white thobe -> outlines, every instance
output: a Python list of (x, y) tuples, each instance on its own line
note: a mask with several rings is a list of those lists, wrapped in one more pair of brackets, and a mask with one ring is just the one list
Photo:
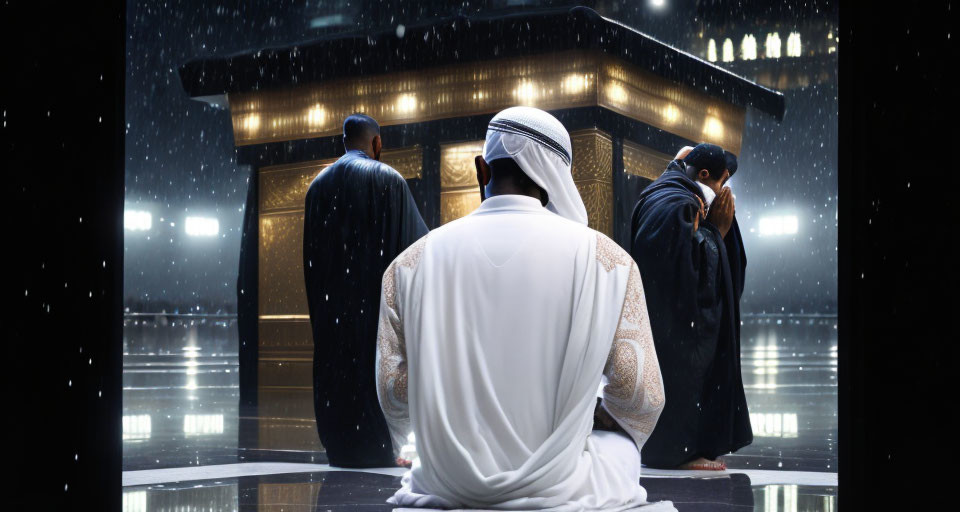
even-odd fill
[[(646, 493), (640, 484), (640, 448), (651, 432), (664, 405), (662, 381), (651, 335), (638, 267), (627, 253), (603, 234), (545, 210), (537, 199), (514, 194), (489, 198), (471, 214), (432, 231), (397, 257), (384, 273), (380, 312), (377, 357), (378, 394), (398, 454), (410, 431), (414, 431), (420, 464), (402, 478), (402, 488), (388, 501), (401, 506), (456, 508), (587, 510), (628, 508), (646, 504)], [(607, 382), (603, 390), (603, 405), (629, 436), (592, 430), (597, 391), (603, 374)]]

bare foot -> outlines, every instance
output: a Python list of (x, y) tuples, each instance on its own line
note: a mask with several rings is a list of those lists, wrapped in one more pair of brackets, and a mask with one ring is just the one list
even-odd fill
[(396, 460), (396, 462), (398, 466), (408, 468), (408, 469), (412, 467), (412, 461), (410, 460), (398, 457)]
[(714, 461), (701, 457), (679, 466), (678, 469), (687, 470), (706, 470), (719, 471), (726, 470), (727, 468), (724, 462), (720, 459)]

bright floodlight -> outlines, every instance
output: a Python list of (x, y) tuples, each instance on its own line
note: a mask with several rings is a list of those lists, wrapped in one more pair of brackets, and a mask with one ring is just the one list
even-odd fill
[(187, 235), (203, 237), (216, 236), (219, 232), (219, 223), (216, 218), (206, 217), (187, 217), (185, 223), (185, 231)]
[(762, 217), (759, 222), (759, 232), (760, 236), (768, 236), (789, 235), (796, 234), (798, 230), (798, 218), (794, 215), (788, 215), (784, 216), (774, 216)]
[(652, 7), (659, 9), (664, 7), (666, 2), (664, 1), (666, 0), (650, 0), (650, 3)]
[(151, 229), (152, 225), (152, 217), (151, 212), (135, 210), (124, 210), (124, 226), (127, 230), (134, 231), (146, 231)]

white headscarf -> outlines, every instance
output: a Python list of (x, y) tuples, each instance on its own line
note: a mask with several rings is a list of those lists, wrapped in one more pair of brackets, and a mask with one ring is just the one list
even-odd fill
[(488, 125), (482, 157), (489, 163), (499, 158), (509, 158), (515, 161), (524, 173), (535, 183), (548, 193), (547, 209), (570, 220), (586, 225), (588, 221), (587, 212), (572, 177), (572, 149), (569, 135), (560, 121), (545, 111), (531, 107), (519, 106), (506, 109), (495, 115)]

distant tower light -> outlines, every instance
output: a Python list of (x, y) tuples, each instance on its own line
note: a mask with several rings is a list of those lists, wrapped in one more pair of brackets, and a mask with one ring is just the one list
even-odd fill
[(722, 51), (722, 58), (723, 62), (734, 62), (734, 46), (732, 41), (729, 37), (724, 40)]
[(216, 218), (206, 217), (187, 217), (185, 221), (185, 231), (187, 235), (199, 237), (209, 237), (217, 235), (219, 232), (219, 223)]
[(766, 58), (781, 58), (781, 40), (778, 33), (774, 32), (775, 33), (768, 33), (765, 42), (765, 54)]
[(717, 58), (717, 51), (716, 44), (715, 40), (711, 38), (708, 42), (707, 57), (708, 61), (712, 62), (716, 62)]
[(151, 229), (152, 225), (152, 217), (151, 212), (134, 210), (124, 210), (124, 228), (131, 231), (147, 231)]
[(797, 32), (791, 32), (787, 40), (787, 44), (786, 53), (788, 57), (797, 57), (801, 56), (801, 35)]
[(755, 60), (757, 57), (757, 45), (756, 38), (751, 34), (744, 35), (741, 45), (741, 60)]

